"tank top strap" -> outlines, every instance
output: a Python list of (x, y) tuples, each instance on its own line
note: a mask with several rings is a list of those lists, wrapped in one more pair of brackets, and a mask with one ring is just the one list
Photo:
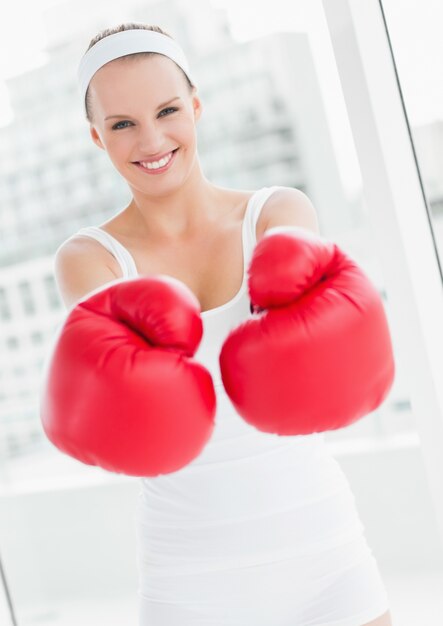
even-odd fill
[[(138, 271), (136, 267), (134, 259), (127, 249), (116, 239), (111, 235), (99, 227), (95, 226), (88, 226), (79, 229), (73, 236), (78, 235), (83, 235), (88, 236), (98, 241), (114, 256), (121, 267), (123, 278), (134, 278), (138, 276)], [(272, 186), (259, 189), (250, 198), (244, 218), (245, 224), (243, 240), (244, 248), (244, 256), (246, 263), (250, 260), (254, 248), (256, 244), (256, 227), (262, 207), (275, 190), (281, 188), (281, 186)]]
[(245, 259), (250, 260), (255, 246), (257, 242), (256, 233), (256, 228), (260, 213), (267, 200), (275, 190), (282, 188), (282, 186), (276, 186), (264, 187), (256, 191), (251, 198), (251, 200), (248, 205), (245, 216), (246, 226), (245, 237), (244, 241), (245, 247)]
[(110, 234), (98, 227), (94, 226), (80, 228), (75, 235), (85, 235), (97, 240), (116, 258), (122, 270), (123, 278), (128, 278), (137, 277), (138, 273), (133, 257), (123, 245)]

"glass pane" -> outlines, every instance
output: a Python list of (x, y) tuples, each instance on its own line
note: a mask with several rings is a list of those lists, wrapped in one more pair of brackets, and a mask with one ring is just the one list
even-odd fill
[(421, 176), (432, 220), (432, 224), (440, 254), (443, 249), (443, 126), (443, 79), (441, 69), (441, 61), (443, 53), (443, 44), (440, 27), (443, 14), (443, 6), (439, 0), (409, 0), (400, 4), (392, 0), (383, 0), (383, 6), (407, 115), (411, 130)]
[[(66, 312), (54, 274), (54, 254), (60, 244), (82, 227), (102, 224), (127, 206), (132, 197), (128, 185), (104, 152), (92, 142), (76, 85), (77, 65), (92, 36), (103, 28), (122, 22), (147, 22), (159, 25), (179, 41), (189, 58), (204, 110), (197, 127), (199, 162), (206, 178), (217, 186), (243, 191), (276, 185), (299, 189), (307, 194), (316, 208), (321, 234), (337, 243), (363, 267), (378, 289), (392, 328), (396, 329), (364, 201), (360, 173), (329, 36), (320, 0), (275, 0), (264, 5), (244, 0), (197, 0), (190, 2), (119, 2), (115, 0), (69, 3), (52, 1), (26, 8), (26, 28), (44, 33), (21, 58), (16, 71), (8, 67), (0, 141), (0, 239), (0, 547), (20, 625), (58, 626), (136, 623), (141, 588), (138, 566), (148, 555), (137, 551), (136, 531), (143, 498), (158, 488), (158, 504), (179, 503), (180, 495), (190, 503), (214, 492), (217, 504), (231, 503), (234, 486), (245, 485), (244, 460), (261, 458), (257, 449), (249, 458), (242, 444), (251, 440), (253, 429), (232, 432), (232, 444), (224, 447), (214, 434), (209, 479), (203, 472), (197, 487), (174, 486), (175, 475), (145, 482), (86, 465), (58, 451), (45, 437), (39, 418), (39, 399), (45, 362)], [(391, 602), (403, 603), (388, 573), (401, 566), (438, 564), (442, 558), (435, 545), (437, 535), (404, 374), (400, 346), (395, 345), (397, 373), (393, 389), (380, 408), (351, 426), (325, 434), (327, 458), (339, 461), (330, 466), (333, 475), (348, 477), (370, 545), (392, 593)], [(238, 507), (270, 482), (272, 497), (282, 491), (277, 469), (272, 483), (270, 457), (266, 457), (267, 480), (261, 482), (251, 470), (247, 498), (238, 498)], [(197, 508), (192, 519), (209, 533), (206, 516), (215, 510)], [(226, 471), (234, 477), (227, 487), (216, 455), (217, 445), (225, 456)], [(14, 49), (14, 40), (5, 42), (9, 59), (23, 46), (23, 36)], [(274, 528), (256, 544), (262, 547), (279, 533)], [(12, 23), (13, 11), (24, 11), (25, 3), (17, 2), (4, 24)], [(251, 528), (243, 531), (243, 543), (258, 526), (258, 516)], [(299, 507), (299, 500), (281, 505), (279, 510)], [(223, 543), (215, 541), (206, 548), (207, 556)], [(154, 517), (144, 523), (156, 537)], [(172, 534), (184, 538), (185, 525)], [(319, 484), (331, 485), (329, 472)], [(155, 515), (156, 507), (146, 510), (147, 516)], [(237, 415), (232, 426), (243, 424)], [(309, 472), (302, 465), (304, 482)], [(301, 473), (292, 468), (294, 479)]]

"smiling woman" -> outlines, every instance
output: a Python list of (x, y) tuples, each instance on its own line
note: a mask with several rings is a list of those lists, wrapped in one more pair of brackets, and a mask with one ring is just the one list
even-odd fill
[[(123, 24), (95, 36), (80, 64), (79, 76), (90, 135), (95, 145), (106, 153), (131, 190), (131, 203), (105, 224), (82, 228), (65, 242), (56, 253), (56, 277), (67, 306), (72, 306), (48, 371), (48, 384), (42, 411), (46, 433), (61, 450), (84, 462), (142, 479), (136, 513), (139, 625), (195, 626), (199, 624), (274, 626), (314, 624), (352, 626), (389, 624), (387, 595), (344, 473), (329, 452), (320, 426), (287, 437), (255, 428), (233, 405), (220, 370), (221, 349), (234, 328), (252, 328), (251, 276), (264, 248), (274, 250), (263, 261), (267, 274), (258, 280), (264, 292), (294, 284), (306, 291), (305, 303), (321, 291), (314, 283), (342, 259), (334, 245), (321, 242), (314, 207), (303, 191), (276, 186), (251, 191), (221, 188), (203, 175), (197, 151), (196, 126), (203, 109), (182, 48), (157, 26)], [(333, 333), (341, 331), (358, 352), (363, 328), (318, 299), (318, 318), (309, 322), (309, 313), (294, 315), (294, 292), (275, 308), (272, 302), (262, 303), (263, 329), (275, 320), (292, 319), (293, 333), (307, 337), (306, 328)], [(371, 338), (388, 356), (390, 348), (380, 308), (359, 306), (366, 282), (350, 271), (345, 298), (331, 298), (346, 307), (355, 296), (354, 315), (371, 322)], [(253, 364), (265, 372), (259, 389), (267, 398), (269, 423), (275, 421), (271, 383), (307, 375), (303, 370), (282, 372), (270, 349), (266, 358)], [(230, 393), (234, 387), (241, 397), (246, 365), (234, 356), (230, 367)], [(380, 402), (381, 394), (363, 390), (359, 398), (365, 406)], [(391, 360), (387, 369), (377, 373), (385, 392), (392, 377)], [(344, 385), (342, 401), (352, 403), (352, 385)], [(327, 342), (317, 341), (323, 351), (319, 362), (328, 364)], [(304, 398), (305, 407), (322, 401), (317, 393)], [(285, 250), (305, 250), (293, 255), (293, 263), (285, 263)], [(270, 230), (285, 225), (291, 233), (277, 236)], [(244, 354), (256, 354), (246, 336)], [(278, 328), (267, 334), (266, 342), (279, 334)], [(294, 396), (290, 379), (284, 394)], [(368, 362), (364, 376), (374, 375)]]
[[(136, 137), (139, 143), (147, 141), (139, 133), (145, 132), (145, 120), (138, 115), (137, 110), (151, 111), (154, 119), (163, 122), (156, 127), (175, 135), (170, 141), (181, 144), (182, 151), (192, 139), (193, 124), (190, 126), (190, 104), (194, 106), (194, 120), (199, 116), (198, 99), (192, 100), (195, 91), (185, 57), (171, 36), (159, 27), (129, 23), (103, 31), (90, 41), (88, 50), (100, 48), (100, 61), (95, 66), (86, 53), (79, 70), (81, 81), (86, 76), (83, 83), (83, 93), (86, 117), (90, 124), (91, 136), (96, 144), (107, 151), (119, 171), (126, 177), (129, 163), (144, 174), (159, 175), (171, 170), (180, 146), (174, 146), (164, 150), (160, 147), (165, 141), (158, 133), (157, 150), (146, 150), (133, 145)], [(122, 55), (103, 63), (108, 47), (116, 41), (116, 35), (129, 32), (143, 34), (147, 29), (162, 45), (164, 54), (151, 51), (140, 51)], [(140, 84), (138, 64), (149, 63), (151, 83)], [(164, 65), (175, 66), (175, 73), (169, 72), (172, 78), (170, 87), (161, 88), (165, 73), (162, 69)], [(126, 94), (134, 89), (137, 84), (139, 97), (130, 107), (125, 106)], [(122, 151), (128, 148), (130, 142), (136, 154), (124, 162), (124, 167), (120, 169)], [(158, 86), (157, 97), (153, 101), (151, 85), (154, 80)], [(158, 80), (152, 73), (158, 65)], [(166, 98), (160, 99), (162, 93), (173, 94)], [(146, 85), (146, 97), (141, 93)], [(140, 103), (147, 102), (142, 110)], [(149, 148), (153, 145), (149, 136)], [(188, 137), (182, 134), (187, 130)], [(178, 88), (174, 91), (174, 82)]]

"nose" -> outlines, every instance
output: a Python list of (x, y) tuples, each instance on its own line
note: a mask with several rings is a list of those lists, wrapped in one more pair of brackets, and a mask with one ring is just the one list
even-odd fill
[(138, 141), (139, 150), (143, 155), (147, 156), (159, 154), (161, 152), (163, 144), (163, 138), (160, 125), (150, 122), (145, 122), (140, 124), (139, 128)]

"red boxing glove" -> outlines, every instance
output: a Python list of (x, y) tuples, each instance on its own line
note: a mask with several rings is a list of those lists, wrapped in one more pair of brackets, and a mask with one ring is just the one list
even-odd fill
[(395, 370), (391, 340), (384, 308), (377, 290), (359, 266), (333, 243), (303, 228), (282, 226), (269, 229), (255, 247), (248, 271), (249, 294), (254, 311), (259, 313), (241, 324), (230, 333), (223, 345), (219, 358), (222, 380), (226, 391), (237, 411), (246, 421), (261, 431), (283, 435), (301, 435), (338, 429), (349, 425), (377, 408), (385, 398), (393, 383)]
[(192, 358), (202, 338), (203, 331), (199, 301), (183, 282), (168, 276), (158, 275), (113, 283), (81, 301), (70, 311), (57, 338), (46, 372), (46, 379), (40, 406), (41, 419), (45, 433), (53, 444), (63, 452), (86, 464), (99, 466), (106, 470), (133, 476), (154, 476), (179, 470), (199, 455), (212, 434), (215, 422), (216, 398), (211, 375), (206, 368)]

